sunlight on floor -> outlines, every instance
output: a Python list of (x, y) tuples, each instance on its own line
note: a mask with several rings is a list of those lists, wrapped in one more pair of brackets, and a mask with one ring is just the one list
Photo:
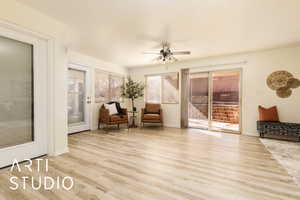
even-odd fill
[[(234, 131), (238, 132), (239, 130), (239, 124), (233, 124), (229, 123), (219, 122), (212, 121), (212, 125), (213, 129), (218, 130), (227, 130)], [(189, 127), (194, 128), (200, 128), (207, 129), (208, 127), (208, 122), (207, 120), (189, 119)]]
[(192, 128), (190, 129), (194, 131), (192, 132), (197, 131), (197, 133), (202, 134), (203, 134), (216, 137), (221, 138), (222, 138), (222, 137), (224, 133), (220, 132), (205, 130), (197, 128)]

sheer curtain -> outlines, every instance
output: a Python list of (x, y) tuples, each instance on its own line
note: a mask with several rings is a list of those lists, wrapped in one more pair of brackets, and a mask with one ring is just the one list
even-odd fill
[(182, 69), (181, 72), (181, 108), (181, 128), (188, 128), (188, 113), (189, 95), (189, 69)]

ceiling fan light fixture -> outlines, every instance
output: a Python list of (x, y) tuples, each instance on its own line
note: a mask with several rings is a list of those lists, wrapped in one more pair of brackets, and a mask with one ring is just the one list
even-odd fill
[(190, 55), (190, 51), (176, 51), (172, 52), (170, 48), (170, 44), (167, 42), (163, 42), (162, 45), (162, 49), (158, 52), (146, 52), (146, 54), (155, 54), (155, 55), (159, 54), (159, 56), (153, 60), (161, 63), (163, 64), (170, 63), (172, 63), (177, 61), (179, 60), (175, 58), (174, 55)]

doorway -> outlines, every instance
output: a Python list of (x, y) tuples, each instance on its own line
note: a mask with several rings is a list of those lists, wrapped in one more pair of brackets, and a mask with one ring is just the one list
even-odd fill
[(47, 41), (35, 37), (24, 33), (18, 32), (8, 29), (0, 28), (0, 80), (0, 159), (0, 168), (10, 165), (16, 160), (19, 162), (36, 157), (47, 154), (47, 80)]
[(227, 70), (225, 71), (202, 72), (196, 73), (190, 73), (190, 80), (189, 103), (188, 107), (189, 114), (189, 127), (193, 128), (234, 133), (241, 133), (241, 70)]
[(91, 121), (90, 113), (91, 97), (90, 95), (91, 93), (89, 68), (84, 66), (78, 65), (70, 64), (68, 70), (68, 130), (69, 133), (73, 133), (85, 131), (91, 129), (90, 121)]

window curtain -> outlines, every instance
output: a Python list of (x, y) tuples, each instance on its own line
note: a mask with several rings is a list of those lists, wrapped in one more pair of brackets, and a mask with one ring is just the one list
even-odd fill
[(188, 113), (189, 95), (189, 87), (189, 69), (182, 69), (181, 72), (181, 108), (181, 128), (188, 128)]

